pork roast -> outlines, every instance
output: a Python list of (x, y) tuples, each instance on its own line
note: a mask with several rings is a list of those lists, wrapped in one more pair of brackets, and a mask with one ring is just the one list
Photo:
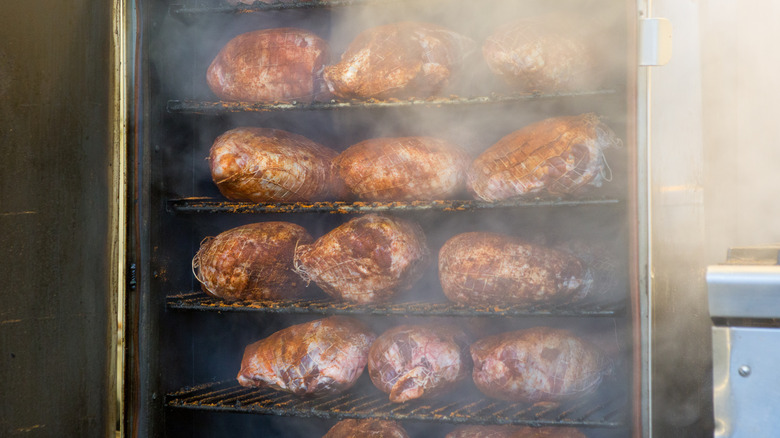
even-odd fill
[(459, 193), (465, 186), (465, 173), (472, 159), (459, 147), (445, 140), (429, 137), (403, 137), (399, 138), (381, 138), (366, 140), (356, 144), (343, 151), (335, 161), (335, 168), (348, 189), (357, 199), (379, 201), (447, 199)]
[(472, 375), (474, 383), (481, 392), (490, 397), (504, 400), (533, 403), (540, 402), (555, 402), (582, 397), (596, 390), (612, 369), (611, 361), (594, 345), (566, 330), (547, 327), (536, 327), (504, 333), (480, 339), (470, 346), (474, 369)]
[(300, 201), (324, 200), (344, 195), (343, 185), (334, 174), (332, 167), (336, 152), (303, 136), (277, 129), (241, 127), (227, 131), (215, 140), (210, 150), (209, 161), (212, 178), (222, 194), (229, 199), (236, 201), (265, 202)]
[(527, 242), (518, 237), (488, 232), (467, 232), (452, 237), (441, 248), (439, 254), (439, 276), (444, 294), (453, 302), (470, 305), (524, 305), (528, 306), (546, 303), (567, 303), (579, 301), (588, 295), (593, 281), (591, 271), (577, 258), (568, 252)]
[(391, 300), (398, 292), (410, 289), (421, 277), (430, 260), (430, 255), (425, 235), (418, 224), (403, 219), (374, 214), (369, 214), (354, 218), (334, 229), (311, 244), (298, 246), (295, 251), (295, 269), (306, 280), (314, 281), (325, 292), (336, 299), (358, 303), (371, 303)]
[(408, 434), (400, 424), (394, 421), (373, 419), (347, 419), (339, 422), (330, 429), (322, 438), (408, 438)]
[(579, 193), (590, 187), (600, 187), (603, 181), (610, 179), (603, 154), (603, 149), (620, 144), (619, 138), (593, 112), (581, 115), (551, 118), (531, 124), (504, 137), (477, 157), (468, 170), (468, 186), (478, 198), (488, 201), (497, 201), (520, 197), (530, 197), (545, 193), (563, 195)]
[(324, 99), (329, 96), (322, 79), (322, 70), (328, 58), (328, 43), (310, 31), (294, 28), (274, 28), (243, 33), (233, 38), (221, 49), (207, 69), (207, 83), (219, 99), (232, 101), (271, 102), (289, 102), (293, 101), (310, 102), (316, 99)]
[(293, 258), (296, 245), (312, 243), (313, 239), (303, 227), (289, 222), (270, 221), (245, 225), (231, 229), (204, 240), (192, 261), (193, 271), (205, 292), (228, 301), (245, 300), (298, 298), (302, 295), (305, 283), (294, 270)]
[(558, 92), (591, 89), (597, 86), (599, 76), (596, 72), (597, 63), (595, 51), (580, 38), (566, 34), (542, 23), (525, 20), (506, 23), (487, 37), (482, 46), (482, 53), (491, 71), (500, 77), (516, 91), (533, 92)]
[(369, 376), (376, 387), (388, 394), (390, 401), (398, 403), (419, 398), (427, 398), (442, 394), (452, 389), (467, 376), (470, 369), (470, 362), (467, 350), (468, 341), (464, 332), (453, 325), (402, 325), (388, 330), (379, 336), (373, 344), (369, 352), (368, 366)]
[(370, 28), (360, 33), (347, 48), (339, 63), (325, 67), (324, 78), (330, 91), (338, 97), (352, 99), (403, 97), (414, 97), (423, 98), (436, 94), (446, 86), (467, 55), (475, 49), (475, 42), (469, 38), (437, 25), (420, 22), (401, 22)]
[(361, 375), (366, 365), (369, 348), (376, 335), (359, 321), (350, 317), (333, 316), (287, 327), (246, 347), (237, 379), (240, 385), (250, 387), (261, 387), (266, 386), (300, 395), (309, 395), (327, 393), (338, 393), (349, 389)]

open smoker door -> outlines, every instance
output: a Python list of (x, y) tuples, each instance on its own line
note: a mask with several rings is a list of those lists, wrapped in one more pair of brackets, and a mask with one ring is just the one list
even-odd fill
[(0, 18), (0, 142), (4, 154), (0, 164), (0, 352), (0, 436), (112, 436), (116, 427), (116, 293), (122, 278), (114, 263), (123, 249), (118, 243), (122, 219), (116, 208), (121, 199), (121, 179), (114, 172), (123, 172), (122, 145), (115, 137), (121, 107), (116, 105), (115, 85), (123, 73), (115, 66), (115, 50), (114, 1), (77, 0), (62, 2), (3, 2)]

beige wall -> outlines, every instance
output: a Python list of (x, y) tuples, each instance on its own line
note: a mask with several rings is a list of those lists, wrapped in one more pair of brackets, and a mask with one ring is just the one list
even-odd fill
[(780, 3), (774, 1), (706, 1), (701, 5), (702, 49), (702, 100), (704, 157), (705, 161), (705, 200), (710, 254), (718, 246), (753, 245), (780, 241), (780, 111), (777, 106), (780, 101), (780, 51), (777, 47), (780, 35), (777, 19), (780, 15)]
[(650, 69), (651, 144), (650, 148), (651, 312), (653, 359), (653, 436), (712, 436), (710, 356), (710, 322), (707, 307), (704, 271), (707, 265), (723, 261), (728, 247), (780, 242), (780, 112), (776, 108), (780, 98), (780, 49), (775, 48), (780, 35), (776, 19), (780, 14), (780, 2), (753, 0), (692, 1), (688, 0), (654, 0), (652, 6), (652, 16), (669, 18), (674, 27), (674, 53), (668, 65)]

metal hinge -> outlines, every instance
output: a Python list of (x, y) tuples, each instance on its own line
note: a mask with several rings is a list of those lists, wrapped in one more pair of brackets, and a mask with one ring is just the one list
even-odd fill
[(136, 273), (137, 275), (136, 268), (136, 264), (134, 263), (130, 263), (128, 267), (128, 274), (127, 279), (128, 283), (127, 285), (129, 290), (131, 291), (136, 289), (137, 282)]
[(639, 20), (639, 62), (640, 66), (661, 66), (668, 63), (672, 54), (672, 26), (670, 21), (664, 18), (648, 18)]

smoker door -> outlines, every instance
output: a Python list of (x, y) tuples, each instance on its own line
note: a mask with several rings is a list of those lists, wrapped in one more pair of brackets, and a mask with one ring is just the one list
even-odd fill
[(3, 157), (0, 161), (0, 375), (0, 436), (113, 436), (116, 413), (114, 334), (116, 329), (116, 312), (112, 268), (112, 231), (115, 225), (114, 194), (113, 118), (113, 49), (112, 2), (85, 0), (61, 2), (3, 2), (0, 18), (0, 143)]

